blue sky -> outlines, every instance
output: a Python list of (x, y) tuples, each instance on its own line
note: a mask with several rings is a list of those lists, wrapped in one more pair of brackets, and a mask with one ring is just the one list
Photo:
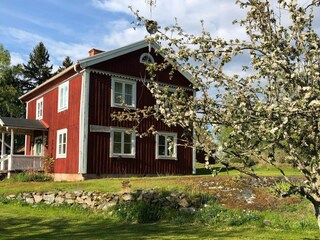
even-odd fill
[[(86, 57), (91, 47), (103, 50), (109, 50), (141, 40), (147, 34), (144, 29), (134, 30), (132, 25), (133, 15), (128, 8), (129, 5), (141, 12), (145, 17), (150, 15), (149, 8), (145, 0), (1, 0), (0, 7), (0, 42), (11, 54), (12, 64), (27, 62), (29, 54), (37, 43), (43, 41), (48, 50), (52, 64), (57, 68), (66, 56), (70, 56), (73, 61)], [(232, 18), (241, 15), (237, 7), (237, 11), (231, 11), (229, 7), (234, 6), (234, 0), (218, 1), (214, 7), (214, 11), (207, 6), (212, 6), (212, 0), (205, 0), (201, 1), (195, 0), (157, 0), (157, 6), (153, 10), (152, 17), (162, 24), (173, 24), (176, 16), (187, 31), (196, 32), (200, 30), (200, 20), (205, 19), (207, 28), (223, 35), (235, 35), (237, 31), (230, 30)]]
[[(134, 30), (131, 24), (134, 18), (128, 7), (129, 5), (138, 10), (144, 16), (150, 17), (149, 8), (145, 0), (0, 0), (0, 43), (10, 52), (13, 64), (26, 62), (35, 45), (42, 41), (49, 51), (51, 62), (56, 70), (66, 56), (70, 56), (74, 61), (88, 56), (88, 51), (93, 48), (104, 50), (109, 50), (142, 40), (147, 33), (143, 28)], [(235, 19), (241, 19), (245, 13), (231, 0), (157, 0), (151, 16), (162, 25), (170, 25), (174, 23), (176, 17), (186, 32), (196, 33), (201, 30), (200, 20), (204, 19), (206, 29), (211, 32), (212, 36), (218, 36), (228, 38), (245, 38), (244, 30), (230, 23)], [(320, 22), (319, 10), (316, 15), (316, 22)], [(235, 71), (231, 65), (229, 71)], [(241, 64), (241, 58), (237, 62)]]

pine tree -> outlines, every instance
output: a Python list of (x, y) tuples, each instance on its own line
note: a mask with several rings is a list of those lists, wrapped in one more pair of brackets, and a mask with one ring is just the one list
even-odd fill
[(29, 60), (27, 64), (23, 64), (23, 70), (24, 80), (22, 81), (23, 89), (24, 92), (28, 91), (41, 84), (51, 77), (52, 75), (51, 70), (52, 72), (52, 65), (49, 65), (49, 61), (50, 56), (45, 46), (41, 41), (33, 50), (33, 51), (29, 56)]
[(60, 66), (56, 73), (62, 72), (64, 70), (70, 66), (73, 65), (73, 62), (69, 56), (67, 56), (62, 63), (62, 66)]
[(10, 64), (11, 60), (9, 51), (4, 49), (0, 43), (0, 116), (7, 117), (20, 117), (24, 116), (24, 108), (23, 104), (18, 100), (19, 96), (21, 96), (22, 92), (21, 90), (20, 79), (22, 71), (22, 65), (12, 66)]

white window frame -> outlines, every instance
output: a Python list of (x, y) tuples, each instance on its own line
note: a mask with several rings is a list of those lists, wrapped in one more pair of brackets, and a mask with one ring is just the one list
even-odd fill
[[(112, 77), (111, 96), (111, 107), (115, 107), (124, 108), (126, 107), (134, 109), (136, 108), (136, 81), (129, 80), (113, 77)], [(129, 104), (124, 104), (120, 103), (120, 104), (115, 102), (115, 83), (121, 83), (122, 85), (122, 99), (124, 99), (125, 95), (124, 90), (125, 92), (125, 85), (127, 84), (132, 86), (132, 102), (129, 106)]]
[[(140, 63), (147, 64), (152, 64), (154, 63), (154, 59), (152, 55), (149, 53), (143, 53), (142, 55), (141, 53), (140, 60), (139, 58)], [(145, 57), (147, 57), (147, 61), (145, 61)]]
[[(158, 132), (156, 135), (156, 159), (162, 159), (177, 160), (177, 133), (171, 132)], [(159, 152), (159, 136), (165, 136), (165, 155), (160, 155)], [(174, 153), (172, 156), (168, 155), (167, 156), (168, 144), (167, 137), (173, 137), (174, 144), (174, 148), (173, 149)]]
[[(68, 139), (67, 129), (66, 128), (64, 129), (57, 130), (57, 134), (56, 149), (56, 158), (66, 158), (67, 153)], [(64, 135), (62, 134), (66, 134), (66, 142), (64, 143), (60, 143), (59, 138), (60, 140), (60, 135)], [(59, 147), (61, 144), (65, 144), (65, 151), (64, 153), (60, 153), (59, 151)]]
[[(135, 158), (136, 152), (136, 137), (135, 133), (130, 133), (131, 135), (131, 153), (129, 154), (124, 153), (124, 134), (129, 133), (127, 132), (131, 130), (130, 129), (124, 128), (111, 128), (110, 131), (110, 157), (115, 158), (115, 157), (128, 158)], [(114, 148), (113, 150), (114, 144), (114, 133), (116, 132), (120, 132), (121, 134), (121, 153), (114, 153)]]
[[(68, 109), (69, 91), (69, 81), (68, 81), (59, 85), (58, 94), (58, 112), (60, 112)], [(63, 100), (60, 99), (64, 98), (63, 99)]]
[(37, 100), (36, 103), (36, 120), (40, 120), (43, 119), (43, 98), (41, 98)]

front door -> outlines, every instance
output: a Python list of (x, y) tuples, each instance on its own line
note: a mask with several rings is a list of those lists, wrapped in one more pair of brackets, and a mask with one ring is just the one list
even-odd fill
[(34, 142), (34, 155), (38, 156), (42, 156), (43, 146), (43, 141), (42, 136), (37, 136), (39, 137), (35, 137)]

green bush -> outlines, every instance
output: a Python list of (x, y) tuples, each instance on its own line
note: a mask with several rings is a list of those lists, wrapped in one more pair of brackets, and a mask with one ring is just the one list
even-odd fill
[(138, 202), (134, 203), (122, 203), (118, 204), (115, 208), (115, 213), (120, 219), (120, 220), (128, 222), (147, 223), (151, 223), (159, 221), (163, 215), (163, 213), (162, 209), (159, 205), (155, 204), (150, 204), (143, 202)]
[(53, 178), (49, 175), (42, 173), (30, 171), (27, 172), (23, 172), (15, 174), (14, 174), (8, 179), (3, 180), (6, 182), (44, 182), (53, 181)]

